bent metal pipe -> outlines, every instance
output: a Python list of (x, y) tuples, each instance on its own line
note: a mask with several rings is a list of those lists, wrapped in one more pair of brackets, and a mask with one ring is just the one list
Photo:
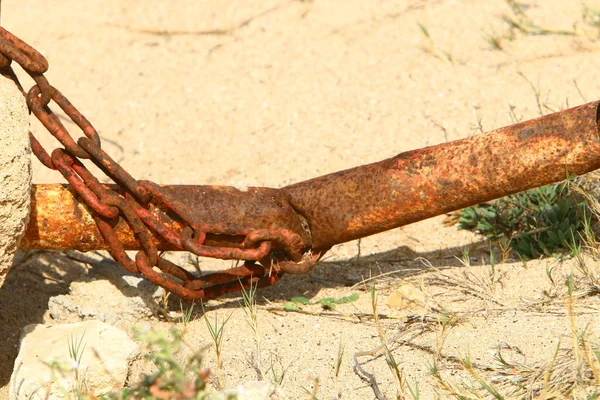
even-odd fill
[[(50, 65), (42, 54), (0, 26), (0, 74), (11, 78), (22, 91), (30, 111), (61, 145), (49, 151), (29, 132), (32, 151), (43, 165), (61, 174), (70, 186), (36, 186), (33, 193), (33, 215), (21, 247), (33, 249), (108, 249), (113, 257), (130, 272), (142, 274), (146, 279), (187, 300), (196, 301), (251, 287), (272, 285), (286, 273), (298, 274), (309, 271), (331, 246), (417, 221), (453, 210), (597, 169), (600, 165), (598, 130), (598, 103), (593, 103), (467, 139), (404, 153), (390, 159), (298, 183), (281, 189), (249, 188), (245, 190), (213, 186), (160, 186), (148, 181), (138, 181), (103, 150), (99, 133), (72, 102), (47, 80), (45, 73)], [(242, 266), (198, 276), (162, 257), (160, 249), (188, 251), (198, 256), (245, 261)], [(102, 170), (115, 185), (102, 185), (82, 161), (87, 159)], [(36, 83), (26, 92), (12, 67), (14, 60)], [(77, 127), (70, 133), (50, 105), (59, 107)], [(125, 250), (138, 249), (133, 259)]]
[[(259, 188), (238, 189), (230, 187), (208, 186), (164, 186), (165, 190), (175, 199), (193, 210), (193, 217), (199, 226), (222, 226), (219, 234), (208, 234), (205, 243), (234, 248), (242, 247), (240, 233), (261, 230), (283, 230), (296, 233), (301, 243), (294, 242), (302, 252), (321, 255), (334, 245), (367, 236), (517, 192), (563, 180), (569, 176), (583, 174), (600, 168), (599, 102), (593, 102), (581, 106), (460, 140), (402, 153), (392, 158), (319, 177), (279, 189)], [(33, 185), (31, 221), (20, 245), (21, 249), (75, 249), (83, 251), (108, 248), (87, 208), (76, 198), (68, 185)], [(127, 224), (117, 219), (114, 228), (125, 249), (139, 249), (139, 244)], [(182, 232), (184, 225), (175, 218), (162, 219), (176, 233)], [(155, 234), (153, 238), (158, 250), (178, 250)], [(160, 219), (169, 211), (154, 208), (149, 211)], [(278, 244), (280, 249), (290, 243), (283, 241)]]
[[(48, 62), (42, 54), (16, 36), (0, 27), (0, 74), (11, 78), (22, 92), (30, 111), (62, 146), (47, 150), (33, 133), (29, 133), (32, 151), (43, 165), (60, 173), (70, 186), (37, 186), (34, 191), (33, 214), (22, 248), (90, 250), (104, 248), (129, 272), (142, 274), (148, 280), (185, 299), (195, 301), (251, 287), (272, 285), (286, 273), (298, 274), (310, 271), (331, 246), (529, 188), (561, 180), (570, 174), (581, 174), (598, 168), (598, 103), (593, 103), (468, 139), (404, 153), (390, 159), (302, 182), (281, 189), (249, 188), (245, 190), (212, 186), (159, 186), (152, 182), (137, 180), (104, 150), (97, 130), (78, 108), (47, 79)], [(198, 276), (162, 257), (160, 249), (188, 251), (198, 256), (244, 261), (243, 265), (226, 270)], [(100, 168), (115, 185), (103, 186), (82, 161), (87, 159)], [(12, 67), (14, 61), (36, 82), (28, 91), (24, 89)], [(70, 133), (50, 105), (59, 107), (77, 127)], [(127, 249), (138, 249), (133, 259)]]

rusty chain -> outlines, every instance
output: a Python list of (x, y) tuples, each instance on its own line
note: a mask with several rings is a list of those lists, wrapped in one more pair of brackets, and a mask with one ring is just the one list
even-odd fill
[[(234, 233), (244, 237), (238, 247), (209, 246), (205, 242), (208, 233), (219, 235), (224, 230), (217, 226), (206, 226), (194, 220), (192, 210), (169, 196), (161, 187), (151, 182), (136, 180), (101, 148), (101, 140), (95, 128), (61, 92), (50, 84), (44, 75), (48, 68), (48, 62), (39, 52), (0, 26), (0, 73), (13, 79), (24, 95), (30, 111), (60, 143), (64, 148), (55, 148), (50, 155), (30, 131), (31, 149), (43, 165), (61, 173), (79, 198), (89, 209), (104, 240), (108, 245), (112, 256), (128, 271), (142, 274), (150, 281), (188, 301), (215, 297), (253, 285), (260, 287), (274, 284), (285, 272), (294, 273), (304, 272), (314, 264), (300, 252), (289, 250), (297, 247), (299, 239), (286, 230), (254, 230)], [(152, 234), (158, 236), (178, 250), (188, 251), (199, 256), (226, 259), (244, 260), (244, 265), (199, 277), (160, 256), (152, 239)], [(140, 248), (134, 259), (130, 258), (117, 237), (114, 227), (119, 219), (125, 220), (137, 239)], [(52, 102), (59, 106), (84, 134), (76, 140), (70, 135), (55, 113), (48, 107)], [(179, 220), (185, 227), (181, 233), (174, 232), (150, 212), (150, 207), (157, 208)], [(118, 185), (121, 191), (114, 190), (100, 182), (80, 160), (90, 160)], [(35, 84), (28, 92), (24, 90), (11, 66), (13, 60), (34, 80)], [(273, 262), (270, 256), (275, 247), (293, 253), (286, 258), (294, 261)]]
[[(285, 273), (304, 273), (313, 268), (321, 256), (333, 246), (521, 191), (563, 180), (569, 175), (580, 175), (600, 168), (600, 148), (598, 123), (600, 100), (476, 136), (398, 154), (394, 157), (289, 185), (279, 189), (261, 188), (238, 189), (224, 186), (159, 186), (151, 182), (135, 180), (102, 150), (98, 133), (67, 99), (46, 80), (47, 62), (38, 52), (0, 27), (0, 73), (13, 79), (21, 90), (31, 111), (63, 146), (49, 154), (31, 134), (32, 150), (44, 165), (61, 173), (71, 185), (60, 190), (71, 206), (83, 203), (96, 222), (99, 231), (92, 232), (82, 221), (82, 213), (66, 210), (67, 215), (38, 217), (46, 231), (61, 228), (67, 219), (73, 223), (64, 233), (45, 235), (46, 245), (30, 236), (30, 249), (109, 248), (114, 258), (131, 272), (143, 274), (147, 279), (188, 300), (213, 297), (252, 285), (263, 286), (273, 284)], [(220, 272), (197, 276), (161, 257), (157, 249), (189, 251), (200, 256), (245, 261), (243, 265)], [(53, 101), (84, 133), (75, 141), (48, 106)], [(36, 83), (28, 92), (24, 91), (10, 65), (12, 61), (20, 64)], [(117, 185), (103, 186), (82, 163), (86, 159), (100, 167)], [(37, 188), (34, 193), (50, 205), (56, 205), (56, 197), (44, 197)], [(132, 261), (125, 249), (139, 251)], [(31, 236), (45, 231), (34, 226)]]

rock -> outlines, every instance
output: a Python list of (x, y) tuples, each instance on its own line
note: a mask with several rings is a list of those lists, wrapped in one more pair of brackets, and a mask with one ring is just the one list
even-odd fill
[[(138, 352), (138, 345), (124, 332), (114, 327), (99, 321), (87, 321), (78, 323), (50, 326), (38, 324), (30, 325), (24, 328), (19, 351), (10, 381), (9, 392), (10, 400), (38, 398), (52, 399), (75, 398), (74, 390), (79, 389), (85, 392), (97, 395), (122, 388), (126, 380), (130, 363)], [(76, 357), (70, 356), (70, 350), (79, 346)]]
[(138, 275), (133, 275), (111, 260), (106, 260), (94, 263), (85, 281), (71, 282), (69, 294), (50, 297), (48, 304), (48, 313), (53, 320), (61, 322), (77, 322), (89, 319), (99, 320), (119, 327), (132, 325), (161, 312), (154, 297), (161, 290)]
[(136, 322), (141, 318), (152, 317), (153, 313), (139, 296), (131, 297), (124, 296), (111, 282), (104, 280), (99, 280), (88, 282), (74, 282), (70, 284), (70, 294), (51, 297), (48, 303), (49, 315), (58, 322), (75, 322), (90, 319), (98, 320), (112, 324), (122, 321)]
[(406, 283), (400, 287), (388, 297), (387, 303), (390, 308), (395, 309), (420, 308), (424, 307), (426, 303), (426, 297), (424, 293), (412, 283)]
[(15, 85), (13, 81), (0, 75), (0, 287), (4, 281), (9, 269), (12, 265), (19, 241), (24, 233), (29, 219), (31, 180), (32, 175), (31, 164), (31, 150), (28, 136), (29, 126), (29, 116), (24, 97)]

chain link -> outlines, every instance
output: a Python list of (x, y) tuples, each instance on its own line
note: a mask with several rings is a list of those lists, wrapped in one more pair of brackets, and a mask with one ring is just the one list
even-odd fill
[[(64, 95), (50, 84), (43, 74), (48, 70), (48, 62), (39, 52), (0, 26), (0, 72), (13, 79), (25, 96), (29, 109), (48, 131), (64, 147), (55, 149), (49, 154), (30, 131), (31, 149), (43, 165), (59, 172), (69, 183), (82, 202), (89, 207), (101, 235), (109, 247), (111, 255), (125, 268), (132, 273), (141, 273), (150, 281), (187, 300), (213, 297), (240, 290), (251, 285), (260, 287), (270, 285), (279, 280), (285, 270), (276, 266), (267, 269), (254, 262), (268, 260), (274, 243), (283, 248), (292, 248), (298, 239), (284, 231), (255, 230), (237, 233), (245, 237), (239, 248), (206, 246), (207, 227), (201, 226), (193, 219), (191, 210), (170, 197), (160, 186), (148, 181), (137, 181), (101, 148), (101, 140), (95, 128)], [(198, 277), (159, 255), (151, 234), (161, 238), (178, 250), (186, 250), (199, 256), (226, 259), (245, 260), (244, 265), (219, 272)], [(133, 260), (128, 256), (114, 229), (119, 218), (125, 221), (137, 239), (140, 249)], [(171, 211), (185, 227), (180, 235), (170, 229), (150, 212), (149, 205), (161, 209)], [(48, 105), (52, 102), (59, 106), (81, 131), (84, 135), (75, 140)], [(124, 195), (102, 184), (80, 160), (88, 159), (97, 166), (123, 190)], [(11, 66), (11, 61), (17, 62), (36, 84), (26, 93)], [(301, 254), (294, 254), (295, 259), (302, 259)], [(212, 233), (220, 234), (216, 226)]]

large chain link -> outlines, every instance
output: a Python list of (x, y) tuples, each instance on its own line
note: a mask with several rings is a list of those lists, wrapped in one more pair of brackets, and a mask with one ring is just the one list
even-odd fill
[[(50, 84), (44, 75), (48, 68), (48, 62), (41, 54), (11, 33), (0, 27), (0, 73), (13, 79), (25, 96), (29, 109), (44, 126), (63, 146), (48, 153), (33, 134), (29, 133), (32, 150), (43, 165), (59, 172), (69, 183), (82, 202), (89, 207), (97, 226), (113, 257), (130, 272), (143, 274), (148, 280), (187, 300), (194, 300), (214, 297), (252, 285), (259, 286), (273, 285), (281, 276), (285, 268), (264, 268), (254, 262), (266, 259), (271, 251), (272, 242), (287, 246), (289, 238), (283, 233), (258, 230), (244, 234), (245, 239), (239, 248), (206, 246), (204, 242), (207, 234), (191, 217), (192, 213), (182, 204), (172, 200), (159, 186), (151, 182), (136, 180), (101, 148), (101, 140), (95, 128), (62, 93)], [(198, 277), (160, 256), (152, 238), (152, 234), (162, 238), (176, 249), (189, 251), (197, 255), (216, 258), (246, 260), (242, 266)], [(128, 255), (117, 237), (114, 227), (119, 219), (124, 219), (138, 241), (140, 249), (133, 260)], [(180, 235), (170, 229), (148, 210), (150, 205), (171, 211), (185, 227)], [(80, 160), (88, 159), (98, 167), (123, 190), (123, 195), (100, 182)], [(83, 133), (76, 141), (49, 106), (52, 102), (59, 106), (64, 112)], [(25, 92), (11, 66), (11, 61), (18, 63), (35, 82), (34, 87)], [(162, 273), (157, 272), (154, 267), (158, 268)]]

